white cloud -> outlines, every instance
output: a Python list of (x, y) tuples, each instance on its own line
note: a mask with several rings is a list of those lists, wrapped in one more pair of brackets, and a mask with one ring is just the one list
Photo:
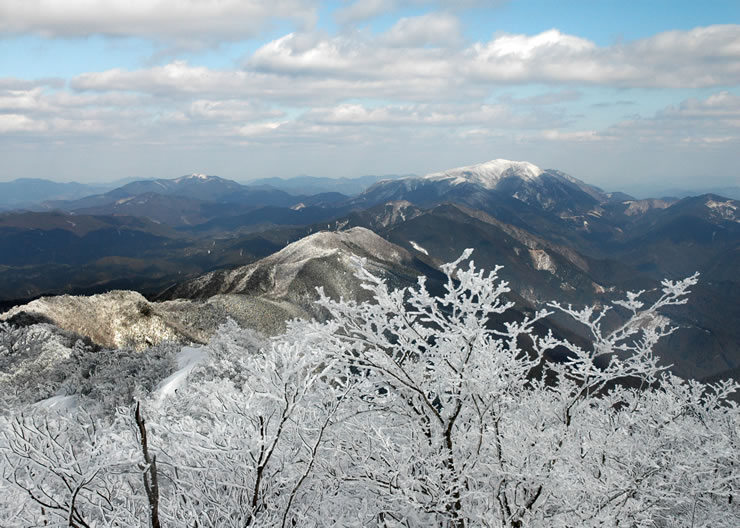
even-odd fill
[(0, 111), (12, 112), (13, 111), (27, 111), (39, 109), (39, 97), (43, 91), (39, 88), (34, 88), (30, 90), (14, 90), (0, 91)]
[(737, 84), (740, 80), (740, 25), (722, 25), (683, 31), (673, 31), (625, 44), (619, 44), (607, 47), (598, 47), (591, 41), (552, 30), (533, 36), (521, 35), (499, 35), (486, 44), (477, 43), (467, 51), (467, 74), (482, 81), (517, 83), (528, 82), (573, 83), (625, 86), (681, 88)]
[(180, 39), (216, 41), (235, 40), (251, 37), (263, 31), (266, 24), (277, 17), (293, 19), (306, 26), (311, 25), (316, 17), (314, 2), (307, 0), (272, 0), (268, 2), (256, 0), (71, 0), (4, 0), (0, 5), (0, 34), (36, 33), (48, 37), (74, 37), (101, 34), (119, 36), (136, 36), (160, 39)]
[[(229, 141), (241, 136), (251, 141), (308, 142), (332, 144), (383, 142), (402, 126), (407, 134), (483, 139), (508, 135), (526, 141), (570, 143), (628, 141), (674, 142), (690, 139), (705, 144), (726, 142), (737, 135), (740, 107), (737, 96), (727, 91), (702, 100), (686, 100), (682, 104), (664, 109), (649, 118), (628, 119), (597, 131), (589, 124), (579, 128), (580, 116), (570, 116), (557, 104), (582, 98), (581, 89), (563, 88), (528, 97), (501, 96), (496, 104), (489, 102), (492, 86), (504, 83), (583, 83), (649, 85), (657, 78), (641, 71), (645, 63), (655, 64), (668, 46), (681, 42), (685, 49), (704, 50), (703, 35), (710, 33), (719, 53), (729, 58), (735, 50), (730, 44), (720, 46), (717, 39), (732, 40), (726, 26), (719, 31), (671, 33), (670, 40), (660, 37), (603, 49), (587, 40), (550, 30), (535, 36), (497, 35), (489, 42), (464, 48), (430, 47), (425, 37), (410, 32), (408, 43), (392, 42), (402, 27), (422, 27), (428, 18), (406, 19), (385, 34), (373, 38), (359, 31), (332, 37), (314, 33), (290, 33), (263, 46), (250, 57), (242, 70), (216, 70), (182, 61), (131, 71), (116, 69), (80, 75), (70, 81), (68, 90), (7, 82), (0, 92), (0, 112), (16, 117), (6, 119), (4, 130), (35, 130), (49, 138), (63, 130), (96, 131), (106, 137), (133, 138), (145, 136), (204, 142)], [(717, 76), (732, 74), (732, 59), (707, 63)], [(455, 17), (435, 15), (430, 19), (454, 27)], [(686, 63), (706, 57), (697, 51)], [(675, 79), (678, 86), (694, 81)], [(639, 47), (643, 57), (630, 56)]]
[(80, 75), (71, 80), (71, 86), (78, 90), (86, 90), (107, 91), (111, 90), (138, 91), (160, 95), (168, 95), (174, 93), (227, 93), (239, 90), (244, 86), (247, 76), (246, 72), (236, 71), (220, 71), (198, 66), (191, 66), (185, 61), (175, 61), (169, 64), (133, 71), (129, 71), (117, 68), (101, 72), (93, 72)]
[(16, 112), (20, 111), (35, 115), (41, 115), (54, 116), (67, 109), (79, 112), (81, 108), (89, 108), (110, 109), (115, 108), (128, 110), (142, 105), (146, 96), (119, 92), (91, 93), (82, 94), (65, 91), (48, 91), (38, 86), (23, 90), (0, 90), (0, 112)]
[[(422, 160), (431, 165), (454, 154), (462, 164), (498, 156), (537, 160), (528, 153), (544, 148), (563, 160), (566, 154), (602, 164), (601, 156), (611, 152), (614, 160), (641, 147), (713, 152), (728, 152), (740, 142), (740, 98), (735, 88), (740, 82), (740, 26), (717, 26), (665, 33), (637, 41), (604, 46), (553, 29), (536, 35), (497, 34), (485, 42), (463, 45), (459, 20), (451, 13), (434, 13), (401, 19), (383, 34), (346, 27), (338, 36), (298, 30), (266, 43), (235, 68), (214, 69), (183, 60), (132, 70), (118, 68), (89, 72), (67, 80), (0, 79), (0, 132), (6, 153), (14, 143), (48, 145), (73, 139), (80, 145), (100, 140), (116, 145), (165, 144), (173, 148), (234, 151), (233, 161), (243, 159), (240, 148), (250, 146), (275, 158), (270, 167), (284, 163), (286, 149), (324, 160), (337, 154), (342, 163), (350, 163), (350, 153), (374, 160), (379, 152), (395, 152), (386, 170), (412, 170), (410, 161), (394, 168), (400, 158)], [(687, 99), (662, 109), (644, 110), (659, 97), (643, 97), (644, 93), (674, 95), (694, 86), (716, 86), (714, 95)], [(610, 125), (604, 122), (632, 98), (638, 101), (630, 110), (643, 113)], [(589, 115), (589, 101), (614, 106)], [(646, 88), (650, 90), (605, 90), (601, 88)], [(585, 115), (569, 115), (580, 104)]]
[[(165, 65), (130, 71), (118, 69), (83, 74), (71, 80), (70, 85), (76, 90), (140, 92), (157, 96), (239, 99), (247, 95), (266, 101), (278, 101), (285, 104), (313, 106), (365, 98), (418, 102), (484, 101), (494, 86), (537, 83), (582, 86), (654, 87), (683, 88), (698, 86), (731, 85), (740, 83), (740, 26), (726, 26), (660, 35), (633, 43), (602, 48), (589, 41), (552, 30), (536, 35), (497, 35), (489, 43), (477, 43), (463, 50), (449, 46), (428, 46), (430, 35), (423, 34), (424, 20), (435, 22), (449, 28), (443, 39), (455, 36), (455, 19), (444, 14), (401, 20), (395, 28), (375, 38), (356, 31), (332, 37), (316, 33), (289, 33), (262, 46), (246, 59), (243, 70), (217, 70), (177, 60)], [(501, 98), (503, 104), (550, 104), (579, 98), (578, 91), (572, 87), (535, 98)], [(686, 51), (679, 62), (665, 51), (669, 46)], [(400, 42), (403, 27), (417, 28), (417, 32), (409, 30), (405, 45)]]
[(396, 9), (399, 2), (396, 0), (358, 0), (351, 4), (338, 10), (335, 14), (336, 20), (341, 24), (352, 24), (364, 21), (382, 14), (390, 12)]
[(30, 80), (10, 77), (6, 77), (4, 78), (0, 78), (0, 90), (27, 90), (36, 87), (43, 87), (47, 86), (56, 88), (60, 88), (64, 86), (65, 82), (62, 78), (46, 78)]
[(510, 95), (506, 95), (499, 98), (502, 102), (507, 104), (524, 105), (551, 105), (580, 100), (582, 96), (582, 92), (575, 90), (562, 90), (558, 91), (551, 91), (533, 96), (523, 97), (517, 97)]
[(382, 39), (369, 39), (361, 33), (353, 33), (330, 37), (317, 34), (290, 33), (259, 48), (245, 64), (248, 69), (265, 72), (299, 76), (310, 76), (326, 78), (361, 79), (383, 78), (390, 80), (396, 78), (408, 79), (417, 76), (422, 76), (426, 78), (448, 76), (455, 73), (454, 64), (450, 59), (452, 54), (446, 49), (411, 46), (397, 47), (388, 45)]
[[(397, 74), (375, 71), (372, 76), (343, 76), (342, 69), (332, 64), (332, 60), (314, 56), (299, 59), (305, 63), (296, 70), (294, 62), (289, 60), (288, 72), (282, 72), (279, 61), (271, 62), (271, 71), (247, 71), (217, 70), (191, 65), (184, 61), (176, 61), (166, 65), (131, 71), (116, 69), (79, 75), (69, 82), (74, 90), (105, 92), (109, 90), (139, 92), (170, 98), (201, 96), (234, 98), (253, 97), (263, 101), (278, 101), (293, 105), (315, 105), (355, 98), (383, 98), (399, 100), (429, 101), (466, 98), (481, 99), (487, 95), (488, 90), (478, 85), (465, 85), (453, 76), (435, 75), (428, 71), (416, 76), (413, 71)], [(393, 69), (402, 68), (397, 64), (388, 66)], [(382, 65), (368, 65), (380, 69)], [(325, 75), (317, 74), (323, 68)]]
[(442, 9), (450, 11), (456, 11), (479, 7), (484, 8), (495, 8), (509, 0), (356, 0), (337, 10), (334, 18), (341, 24), (357, 24), (379, 16), (390, 14), (406, 7)]
[(238, 128), (238, 133), (240, 136), (251, 137), (262, 137), (277, 129), (281, 126), (282, 122), (268, 122), (266, 123), (255, 123), (242, 126)]
[(611, 61), (608, 56), (593, 43), (585, 39), (563, 34), (557, 30), (550, 30), (533, 36), (521, 35), (499, 35), (487, 43), (477, 43), (466, 51), (465, 74), (480, 81), (504, 83), (539, 82), (558, 82), (597, 83), (610, 77), (624, 77), (630, 74), (630, 67)]
[(392, 129), (402, 126), (407, 127), (446, 127), (455, 128), (485, 125), (492, 129), (501, 130), (561, 125), (557, 118), (543, 113), (533, 114), (521, 114), (513, 112), (510, 108), (504, 105), (476, 104), (421, 104), (394, 106), (388, 105), (376, 107), (369, 107), (354, 103), (314, 109), (305, 114), (302, 119), (312, 123), (345, 126), (377, 126)]
[(462, 36), (459, 18), (446, 13), (430, 13), (422, 16), (400, 18), (385, 34), (380, 37), (381, 43), (394, 47), (422, 47), (428, 45), (455, 45), (462, 41)]
[[(449, 12), (431, 12), (424, 15), (400, 19), (387, 33), (373, 36), (355, 31), (332, 37), (299, 31), (270, 42), (257, 51), (246, 64), (260, 70), (295, 75), (332, 75), (336, 77), (436, 77), (453, 75), (467, 82), (496, 83), (550, 83), (682, 88), (735, 85), (740, 81), (740, 25), (716, 25), (684, 31), (669, 31), (636, 41), (600, 47), (590, 40), (553, 29), (536, 35), (497, 34), (490, 41), (475, 43), (463, 52), (457, 49), (461, 41), (459, 20)], [(316, 0), (217, 0), (6, 0), (0, 3), (0, 35), (34, 33), (52, 37), (85, 36), (95, 34), (142, 37), (173, 41), (178, 45), (250, 38), (262, 32), (275, 19), (293, 19), (304, 30), (312, 27), (317, 15)], [(457, 2), (414, 0), (362, 0), (339, 10), (337, 17), (356, 20), (391, 12), (403, 6), (452, 8)]]
[(7, 114), (0, 114), (0, 133), (5, 134), (23, 132), (39, 132), (45, 130), (45, 124), (37, 122), (25, 115), (9, 113)]
[(590, 142), (609, 141), (614, 139), (608, 136), (604, 136), (593, 130), (571, 131), (566, 131), (554, 129), (542, 130), (536, 134), (530, 135), (530, 139), (540, 138), (550, 141), (577, 142), (577, 143)]
[(718, 118), (723, 121), (731, 121), (740, 127), (740, 122), (736, 121), (740, 118), (740, 96), (734, 94), (727, 91), (723, 91), (712, 95), (703, 100), (692, 98), (685, 100), (677, 107), (671, 106), (660, 113), (659, 117), (665, 119), (680, 119), (684, 120), (693, 119), (701, 119), (701, 120)]
[(604, 134), (627, 140), (635, 140), (643, 142), (657, 142), (672, 146), (682, 142), (711, 145), (717, 143), (740, 142), (740, 96), (723, 90), (704, 99), (689, 98), (678, 105), (670, 105), (648, 118), (637, 117), (624, 120), (610, 127)]
[(190, 103), (187, 114), (191, 118), (214, 121), (223, 121), (227, 122), (238, 121), (251, 121), (259, 119), (275, 118), (284, 116), (284, 112), (278, 110), (272, 109), (246, 101), (234, 99), (220, 100), (213, 100), (199, 99)]
[(740, 83), (740, 26), (718, 26), (660, 35), (626, 44), (601, 47), (586, 39), (551, 30), (533, 36), (500, 34), (485, 43), (476, 43), (462, 51), (453, 46), (428, 47), (434, 32), (425, 32), (425, 22), (444, 26), (439, 43), (455, 35), (455, 18), (448, 15), (436, 14), (403, 20), (385, 34), (371, 38), (359, 32), (330, 37), (314, 34), (291, 33), (259, 48), (246, 63), (247, 68), (285, 75), (352, 79), (375, 78), (412, 80), (433, 79), (470, 85), (475, 83), (496, 84), (555, 83), (559, 84), (681, 88), (729, 85)]

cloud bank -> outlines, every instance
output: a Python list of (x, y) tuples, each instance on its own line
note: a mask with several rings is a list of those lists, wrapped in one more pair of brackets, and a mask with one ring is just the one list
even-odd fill
[[(285, 149), (348, 161), (349, 155), (379, 160), (370, 153), (397, 149), (419, 166), (399, 166), (397, 171), (439, 169), (434, 163), (466, 164), (494, 157), (522, 157), (546, 165), (530, 151), (559, 163), (561, 151), (595, 159), (618, 158), (638, 144), (672, 148), (689, 145), (696, 150), (740, 147), (740, 25), (716, 25), (658, 33), (643, 39), (599, 45), (585, 37), (552, 29), (533, 34), (495, 32), (488, 40), (471, 41), (454, 9), (432, 10), (417, 16), (399, 17), (378, 34), (352, 25), (411, 4), (442, 7), (444, 2), (407, 2), (375, 0), (344, 4), (333, 16), (347, 26), (333, 34), (314, 28), (318, 7), (308, 0), (275, 0), (268, 8), (266, 2), (227, 0), (212, 2), (194, 0), (120, 1), (71, 0), (62, 4), (48, 0), (9, 0), (0, 4), (0, 35), (41, 34), (51, 39), (99, 34), (177, 41), (191, 39), (212, 43), (251, 38), (276, 19), (291, 20), (294, 29), (250, 49), (233, 68), (217, 68), (182, 58), (132, 69), (113, 67), (61, 79), (0, 78), (0, 135), (6, 145), (55, 145), (109, 142), (115, 145), (166, 144), (208, 151), (231, 148), (232, 161), (242, 149), (261, 149), (279, 158)], [(648, 107), (639, 101), (657, 98), (649, 94), (665, 94), (665, 103)], [(363, 172), (394, 170), (391, 161)], [(282, 174), (305, 172), (295, 163)]]
[(316, 17), (316, 6), (308, 0), (271, 0), (267, 2), (259, 0), (81, 0), (4, 0), (0, 5), (0, 33), (9, 34), (36, 33), (48, 38), (63, 37), (83, 37), (98, 34), (116, 36), (131, 36), (161, 39), (200, 39), (212, 41), (239, 40), (259, 34), (271, 20), (288, 18), (307, 26), (312, 25)]

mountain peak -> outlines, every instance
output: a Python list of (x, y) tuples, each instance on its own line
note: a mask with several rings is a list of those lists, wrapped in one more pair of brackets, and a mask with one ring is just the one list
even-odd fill
[(503, 159), (495, 159), (483, 163), (451, 169), (445, 171), (433, 173), (423, 176), (423, 179), (437, 181), (447, 180), (454, 185), (465, 183), (473, 183), (489, 189), (495, 188), (502, 179), (509, 177), (516, 177), (528, 181), (538, 178), (544, 171), (532, 163), (524, 161), (514, 161)]
[(176, 179), (175, 182), (180, 182), (188, 180), (209, 180), (216, 179), (216, 177), (207, 175), (202, 173), (191, 173), (193, 174), (183, 176)]
[(312, 311), (315, 297), (315, 286), (323, 285), (328, 290), (353, 299), (362, 289), (354, 274), (356, 266), (353, 262), (354, 257), (366, 258), (368, 269), (400, 269), (412, 259), (407, 250), (384, 239), (370, 230), (362, 227), (355, 227), (344, 231), (321, 231), (305, 237), (288, 245), (281, 250), (258, 261), (232, 270), (222, 270), (211, 272), (189, 281), (168, 292), (168, 297), (206, 298), (219, 294), (245, 294), (277, 300), (293, 298), (304, 310)]
[(287, 246), (278, 252), (265, 258), (264, 260), (293, 264), (315, 258), (319, 258), (338, 253), (342, 253), (346, 255), (370, 255), (377, 260), (400, 263), (405, 255), (402, 250), (370, 230), (363, 227), (354, 227), (344, 231), (321, 231), (307, 236)]

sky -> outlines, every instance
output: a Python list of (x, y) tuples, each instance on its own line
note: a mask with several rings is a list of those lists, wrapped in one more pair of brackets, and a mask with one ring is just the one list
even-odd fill
[(608, 190), (635, 192), (740, 185), (740, 1), (631, 0), (270, 0), (0, 0), (0, 182), (28, 176), (63, 181), (98, 182), (127, 178), (172, 178), (191, 173), (207, 173), (241, 181), (264, 177), (301, 175), (355, 177), (370, 174), (422, 174), (499, 158), (530, 161), (543, 168), (555, 168)]

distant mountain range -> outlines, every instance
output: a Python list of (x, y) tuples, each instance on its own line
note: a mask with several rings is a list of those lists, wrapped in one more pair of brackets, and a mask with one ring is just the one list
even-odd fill
[(353, 178), (342, 177), (338, 178), (317, 177), (302, 175), (290, 178), (264, 178), (247, 181), (245, 185), (254, 186), (265, 186), (298, 195), (310, 195), (331, 192), (336, 192), (350, 196), (358, 194), (364, 191), (369, 187), (381, 180), (394, 179), (414, 176), (412, 175), (385, 175), (381, 176), (369, 175)]
[[(629, 290), (654, 290), (663, 278), (680, 278), (699, 270), (702, 278), (688, 306), (672, 310), (669, 316), (683, 327), (666, 341), (659, 353), (681, 375), (699, 377), (714, 375), (740, 367), (740, 277), (740, 202), (714, 193), (684, 198), (639, 200), (620, 192), (609, 193), (556, 170), (544, 170), (530, 163), (499, 160), (422, 175), (380, 180), (372, 176), (361, 180), (370, 187), (355, 195), (339, 184), (328, 192), (321, 178), (303, 178), (279, 188), (280, 181), (262, 180), (245, 185), (218, 177), (196, 174), (169, 180), (134, 181), (112, 190), (73, 199), (46, 201), (41, 212), (7, 212), (0, 215), (0, 299), (8, 307), (18, 301), (51, 293), (97, 293), (116, 288), (136, 290), (146, 295), (161, 314), (166, 302), (202, 305), (214, 322), (232, 313), (243, 323), (266, 309), (272, 325), (262, 322), (260, 328), (277, 328), (279, 318), (310, 313), (316, 285), (336, 295), (359, 296), (363, 292), (353, 280), (350, 255), (364, 257), (394, 285), (409, 284), (418, 273), (433, 278), (440, 264), (457, 258), (467, 246), (475, 248), (473, 257), (479, 266), (505, 265), (500, 274), (512, 285), (512, 298), (523, 313), (554, 299), (575, 304), (603, 304)], [(560, 332), (578, 333), (580, 329), (556, 319)], [(201, 339), (212, 328), (204, 323)]]
[(655, 196), (677, 198), (682, 198), (706, 194), (714, 194), (740, 200), (740, 185), (729, 185), (727, 186), (709, 187), (690, 189), (674, 187), (655, 187), (648, 189), (643, 189), (637, 186), (632, 192), (637, 195), (646, 197), (651, 196)]
[[(373, 184), (384, 179), (394, 179), (400, 177), (396, 175), (374, 176), (369, 175), (356, 178), (332, 178), (305, 176), (290, 178), (266, 178), (252, 180), (244, 184), (218, 177), (201, 174), (193, 174), (171, 179), (142, 179), (133, 177), (106, 183), (85, 184), (76, 182), (62, 183), (44, 179), (22, 178), (7, 182), (0, 182), (0, 210), (26, 209), (37, 210), (61, 209), (70, 211), (90, 207), (104, 206), (121, 199), (151, 193), (206, 201), (223, 200), (242, 203), (245, 194), (251, 195), (251, 204), (272, 205), (293, 201), (284, 195), (299, 196), (312, 196), (322, 194), (337, 194), (352, 196), (361, 193)], [(230, 191), (236, 192), (233, 196), (229, 196)]]
[(31, 207), (45, 201), (52, 200), (74, 200), (101, 191), (100, 186), (72, 182), (68, 183), (62, 183), (41, 179), (22, 178), (7, 182), (0, 182), (0, 210), (17, 209)]

